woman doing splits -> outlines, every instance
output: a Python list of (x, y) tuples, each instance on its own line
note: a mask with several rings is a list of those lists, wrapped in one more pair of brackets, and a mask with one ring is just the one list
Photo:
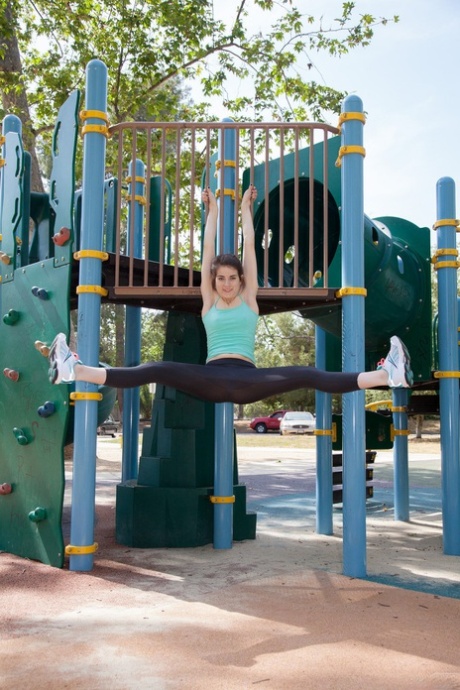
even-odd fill
[(352, 373), (342, 372), (328, 372), (309, 366), (293, 366), (257, 369), (254, 362), (255, 333), (259, 313), (257, 299), (258, 288), (252, 205), (257, 196), (257, 189), (252, 184), (242, 196), (241, 211), (243, 239), (243, 257), (242, 262), (233, 254), (215, 255), (218, 210), (215, 196), (208, 187), (201, 197), (208, 211), (204, 237), (201, 280), (202, 310), (201, 314), (207, 337), (207, 360), (205, 365), (161, 361), (150, 362), (133, 367), (108, 368), (85, 366), (69, 348), (64, 333), (57, 334), (50, 349), (50, 381), (57, 384), (81, 381), (118, 388), (129, 388), (151, 383), (172, 387), (198, 398), (215, 403), (226, 402), (246, 404), (271, 396), (302, 388), (314, 389), (328, 393), (343, 393), (383, 386), (398, 387), (411, 387), (413, 379), (408, 352), (400, 339), (393, 335), (389, 353), (380, 368), (371, 372)]

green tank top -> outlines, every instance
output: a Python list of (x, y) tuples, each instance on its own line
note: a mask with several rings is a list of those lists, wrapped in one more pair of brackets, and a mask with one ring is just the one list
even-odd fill
[(254, 362), (255, 358), (254, 352), (256, 328), (258, 319), (258, 315), (240, 298), (242, 303), (238, 306), (228, 309), (218, 309), (215, 303), (203, 317), (203, 321), (207, 337), (207, 361), (224, 354), (239, 355), (247, 358)]

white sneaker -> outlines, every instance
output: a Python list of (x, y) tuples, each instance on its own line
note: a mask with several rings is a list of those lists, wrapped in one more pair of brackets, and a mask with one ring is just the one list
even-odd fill
[(49, 357), (50, 366), (49, 373), (50, 382), (54, 384), (74, 382), (75, 378), (74, 366), (79, 361), (77, 355), (71, 351), (66, 342), (66, 337), (63, 333), (59, 333), (54, 339), (50, 348)]
[(396, 336), (392, 336), (390, 340), (391, 347), (389, 352), (382, 364), (380, 368), (384, 369), (388, 374), (388, 385), (392, 388), (410, 388), (413, 384), (413, 373), (410, 367), (410, 356), (406, 347), (402, 341)]

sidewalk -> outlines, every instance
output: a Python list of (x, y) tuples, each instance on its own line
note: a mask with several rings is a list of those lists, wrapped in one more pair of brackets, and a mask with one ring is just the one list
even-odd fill
[(391, 454), (379, 453), (375, 477), (375, 493), (367, 512), (367, 580), (342, 577), (341, 513), (334, 511), (334, 537), (324, 537), (314, 533), (314, 456), (309, 450), (239, 449), (240, 480), (248, 484), (249, 508), (258, 511), (258, 539), (235, 544), (230, 551), (215, 551), (211, 545), (194, 549), (135, 549), (118, 545), (114, 541), (114, 491), (120, 476), (120, 449), (108, 440), (100, 439), (98, 446), (96, 541), (101, 544), (92, 573), (77, 573), (55, 569), (7, 554), (0, 554), (0, 632), (1, 687), (41, 690), (57, 688), (107, 690), (143, 689), (238, 690), (258, 686), (272, 690), (322, 689), (359, 690), (392, 688), (437, 690), (460, 687), (460, 557), (443, 556), (439, 483), (439, 457), (428, 452), (411, 456), (411, 523), (398, 523), (393, 520)]

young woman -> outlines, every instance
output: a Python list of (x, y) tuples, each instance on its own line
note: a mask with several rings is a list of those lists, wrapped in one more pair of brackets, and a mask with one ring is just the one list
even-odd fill
[(207, 360), (205, 366), (173, 362), (150, 362), (134, 367), (108, 368), (91, 367), (83, 364), (67, 345), (65, 335), (61, 333), (56, 336), (50, 349), (50, 381), (57, 384), (80, 381), (120, 388), (136, 387), (148, 383), (155, 383), (172, 387), (207, 401), (246, 404), (274, 395), (302, 388), (309, 388), (331, 393), (343, 393), (383, 386), (398, 387), (410, 387), (413, 379), (408, 352), (399, 337), (392, 336), (390, 351), (380, 368), (375, 371), (358, 373), (328, 372), (307, 366), (297, 366), (257, 369), (254, 360), (255, 335), (258, 317), (257, 293), (258, 289), (252, 206), (258, 191), (251, 185), (243, 195), (241, 206), (243, 241), (243, 255), (242, 262), (233, 254), (215, 255), (218, 210), (215, 197), (209, 188), (203, 192), (202, 198), (208, 212), (204, 236), (202, 264), (201, 292), (203, 302), (202, 317), (207, 337)]

